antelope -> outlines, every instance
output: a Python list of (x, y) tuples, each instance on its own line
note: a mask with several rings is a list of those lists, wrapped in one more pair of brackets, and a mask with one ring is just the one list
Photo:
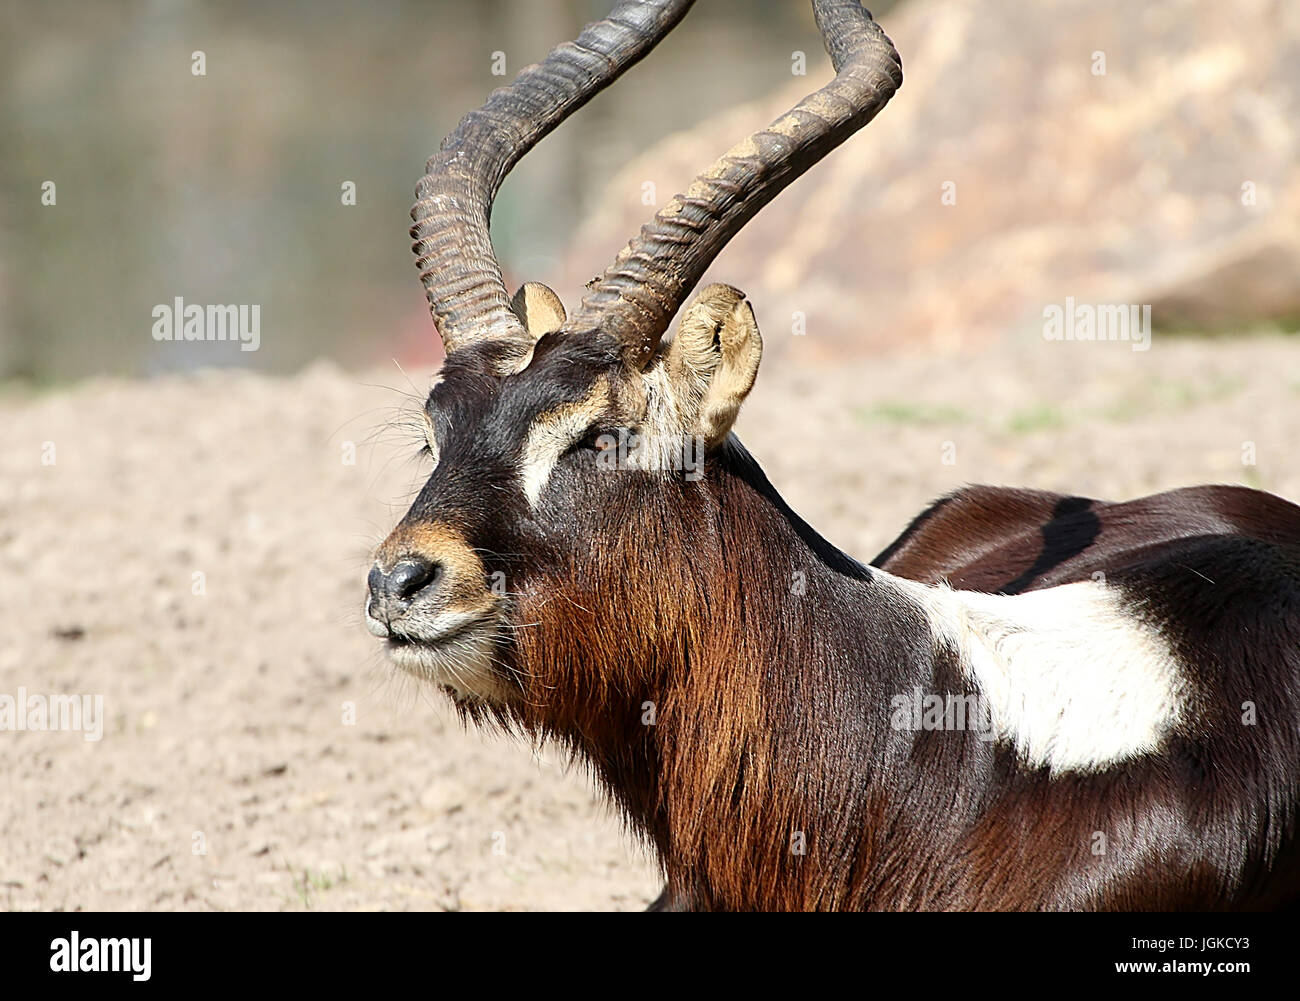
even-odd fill
[[(467, 115), (428, 162), (412, 212), (414, 252), (446, 360), (424, 408), (433, 470), (369, 570), (366, 621), (398, 668), (446, 691), (465, 720), (558, 744), (586, 764), (633, 829), (652, 846), (667, 884), (652, 909), (1213, 909), (1282, 907), (1300, 898), (1300, 507), (1263, 492), (1225, 485), (1183, 489), (1124, 503), (997, 487), (968, 487), (931, 505), (869, 566), (842, 553), (792, 511), (730, 429), (758, 371), (763, 344), (749, 299), (732, 286), (709, 284), (681, 308), (721, 249), (774, 195), (872, 119), (901, 85), (901, 62), (890, 40), (855, 0), (812, 0), (815, 18), (836, 72), (833, 80), (725, 154), (656, 214), (592, 285), (571, 317), (552, 290), (532, 282), (509, 295), (488, 234), (491, 204), (508, 170), (544, 136), (650, 50), (687, 12), (692, 0), (625, 0)], [(957, 726), (952, 698), (974, 705), (978, 725)]]

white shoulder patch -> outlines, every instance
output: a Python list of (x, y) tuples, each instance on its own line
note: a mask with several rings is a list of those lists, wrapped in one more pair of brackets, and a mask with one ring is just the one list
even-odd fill
[(1164, 737), (1177, 725), (1188, 700), (1188, 684), (1176, 655), (1155, 629), (1122, 604), (1121, 594), (1097, 582), (1079, 582), (1011, 596), (959, 591), (891, 578), (901, 589), (921, 604), (931, 622), (936, 638), (958, 650), (963, 671), (985, 700), (996, 738), (1014, 745), (1023, 761), (1032, 767), (1049, 767), (1053, 771), (1095, 771), (1157, 749)]

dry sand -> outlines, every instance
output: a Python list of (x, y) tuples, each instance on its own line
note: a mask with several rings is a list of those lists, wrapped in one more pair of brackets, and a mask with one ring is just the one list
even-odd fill
[[(462, 729), (441, 696), (390, 675), (359, 617), (368, 552), (400, 515), (421, 474), (412, 435), (387, 423), (399, 413), (408, 384), (395, 370), (366, 377), (319, 365), (288, 381), (224, 372), (143, 382), (93, 382), (38, 395), (10, 389), (0, 396), (0, 636), (0, 693), (91, 693), (103, 697), (103, 739), (67, 732), (0, 732), (0, 907), (23, 909), (636, 909), (657, 889), (654, 866), (602, 804), (579, 768), (567, 770), (557, 753)], [(1294, 414), (1300, 403), (1300, 343), (1262, 336), (1221, 342), (1158, 341), (1144, 354), (1123, 345), (1020, 343), (962, 359), (877, 359), (833, 371), (800, 367), (797, 348), (763, 373), (737, 430), (797, 511), (848, 552), (869, 560), (929, 499), (966, 481), (1018, 484), (1119, 499), (1198, 482), (1244, 482), (1300, 499)], [(358, 447), (354, 466), (344, 462), (349, 441)]]

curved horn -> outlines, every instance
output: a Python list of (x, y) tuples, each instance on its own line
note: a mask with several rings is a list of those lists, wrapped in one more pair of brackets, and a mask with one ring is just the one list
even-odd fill
[(572, 113), (641, 58), (680, 21), (695, 0), (621, 0), (607, 18), (587, 25), (575, 42), (558, 45), (543, 62), (524, 68), (510, 85), (494, 91), (482, 107), (467, 114), (426, 164), (426, 174), (417, 186), (411, 233), (420, 272), (433, 317), (448, 352), (482, 339), (525, 335), (513, 311), (491, 243), (488, 226), (493, 199), (508, 172), (530, 149)]
[(902, 83), (901, 61), (891, 41), (856, 0), (813, 0), (814, 16), (837, 74), (829, 84), (807, 97), (772, 124), (733, 147), (653, 217), (591, 287), (566, 329), (576, 332), (598, 328), (623, 342), (633, 364), (645, 364), (672, 318), (722, 248), (775, 195), (878, 114)]

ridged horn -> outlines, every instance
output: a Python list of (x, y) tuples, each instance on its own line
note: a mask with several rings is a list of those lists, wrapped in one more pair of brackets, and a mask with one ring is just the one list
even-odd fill
[(523, 69), (511, 84), (493, 92), (482, 107), (466, 115), (427, 163), (425, 175), (417, 186), (411, 233), (421, 277), (433, 317), (448, 353), (482, 339), (525, 336), (514, 312), (488, 235), (492, 202), (508, 172), (535, 144), (653, 48), (684, 16), (695, 0), (622, 0), (606, 18), (587, 25), (575, 41), (558, 45), (542, 62)]
[(765, 205), (784, 188), (867, 123), (879, 112), (902, 84), (901, 60), (891, 41), (856, 0), (812, 0), (815, 18), (836, 72), (835, 78), (768, 126), (739, 143), (697, 177), (687, 190), (664, 206), (597, 279), (564, 329), (573, 334), (600, 330), (624, 342), (626, 355), (635, 364), (642, 364), (650, 357), (672, 318), (726, 243)]

